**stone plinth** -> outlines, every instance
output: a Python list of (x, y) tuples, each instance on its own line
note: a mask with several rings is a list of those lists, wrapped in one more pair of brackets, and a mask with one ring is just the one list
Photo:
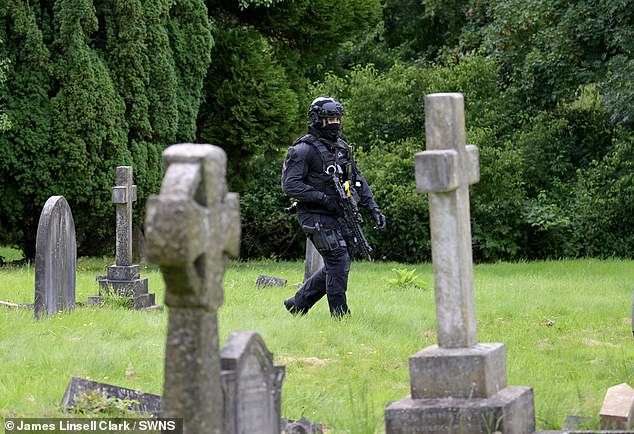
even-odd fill
[(137, 309), (146, 308), (155, 305), (155, 294), (148, 292), (148, 279), (140, 277), (140, 265), (121, 266), (114, 265), (108, 267), (108, 274), (105, 276), (97, 276), (97, 280), (100, 288), (100, 295), (96, 296), (90, 296), (88, 299), (89, 304), (95, 304), (101, 302), (103, 298), (102, 294), (115, 294), (122, 297), (127, 297), (133, 299), (133, 306)]
[(434, 345), (424, 349), (410, 357), (409, 364), (410, 369), (411, 395), (413, 399), (438, 398), (488, 398), (507, 386), (506, 363), (506, 354), (505, 345), (498, 343), (483, 343), (470, 348), (445, 349)]
[(399, 401), (389, 404), (385, 410), (386, 433), (395, 434), (473, 434), (492, 433), (497, 431), (507, 434), (514, 434), (533, 433), (535, 429), (535, 419), (533, 403), (533, 392), (531, 387), (515, 386), (505, 388), (489, 398), (461, 399), (448, 398), (442, 399), (413, 399), (409, 396)]

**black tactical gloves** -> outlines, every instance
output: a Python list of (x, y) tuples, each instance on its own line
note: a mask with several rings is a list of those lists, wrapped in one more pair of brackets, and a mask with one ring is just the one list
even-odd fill
[(380, 230), (384, 229), (386, 226), (386, 219), (382, 212), (381, 212), (379, 208), (374, 208), (371, 212), (375, 225), (374, 228)]
[(327, 211), (337, 214), (340, 212), (339, 206), (336, 198), (335, 197), (324, 194), (322, 198), (322, 202)]

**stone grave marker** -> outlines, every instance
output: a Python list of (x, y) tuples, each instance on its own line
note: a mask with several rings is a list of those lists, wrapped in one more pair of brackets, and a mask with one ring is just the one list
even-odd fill
[(574, 431), (579, 429), (584, 426), (592, 423), (592, 419), (588, 417), (573, 415), (567, 415), (562, 426), (562, 431)]
[(69, 206), (64, 196), (52, 196), (46, 202), (41, 213), (36, 236), (35, 279), (35, 293), (34, 310), (36, 319), (44, 315), (53, 315), (58, 311), (74, 309), (76, 302), (76, 240), (74, 220)]
[(626, 383), (623, 383), (609, 388), (606, 393), (600, 412), (600, 425), (602, 430), (629, 430), (632, 425), (634, 410), (634, 389)]
[(298, 420), (294, 421), (283, 418), (281, 422), (283, 434), (324, 434), (324, 428), (322, 424), (312, 422), (302, 417)]
[(286, 279), (269, 276), (260, 274), (257, 278), (255, 285), (256, 289), (263, 289), (269, 287), (282, 287), (286, 285), (287, 281)]
[(306, 238), (305, 263), (304, 278), (304, 283), (316, 272), (324, 266), (324, 262), (322, 257), (315, 247), (311, 240), (308, 238)]
[(230, 335), (221, 352), (221, 364), (225, 394), (224, 422), (225, 434), (257, 433), (264, 434), (280, 434), (281, 397), (282, 383), (285, 372), (284, 367), (273, 365), (273, 357), (267, 348), (261, 336), (254, 332), (237, 332)]
[(223, 290), (222, 283), (227, 256), (237, 256), (239, 252), (240, 234), (239, 202), (237, 194), (227, 192), (226, 177), (226, 153), (217, 146), (197, 144), (180, 144), (168, 147), (163, 153), (166, 170), (159, 195), (153, 195), (147, 200), (145, 227), (147, 255), (150, 261), (159, 264), (166, 284), (165, 304), (169, 307), (167, 339), (166, 343), (162, 416), (184, 418), (184, 433), (223, 434), (223, 396), (218, 335), (217, 310), (223, 302)]
[(103, 298), (103, 293), (109, 294), (113, 293), (120, 296), (132, 298), (134, 307), (138, 309), (147, 308), (155, 304), (155, 295), (148, 292), (148, 278), (140, 278), (140, 265), (133, 265), (132, 252), (132, 236), (133, 232), (132, 215), (132, 207), (137, 198), (137, 186), (133, 184), (133, 170), (131, 166), (118, 166), (116, 170), (116, 185), (112, 190), (112, 201), (116, 208), (116, 258), (115, 265), (109, 266), (106, 276), (97, 276), (101, 292), (96, 296), (90, 296), (88, 300), (89, 304), (95, 304), (101, 302)]
[(464, 101), (460, 93), (426, 95), (425, 102), (427, 151), (416, 154), (416, 183), (418, 191), (429, 193), (429, 204), (438, 345), (429, 346), (409, 359), (411, 395), (385, 407), (386, 434), (445, 433), (459, 432), (464, 434), (500, 431), (506, 434), (532, 433), (536, 430), (532, 387), (507, 387), (505, 346), (500, 343), (477, 343), (474, 297), (469, 200), (469, 185), (479, 181), (479, 152), (476, 146), (465, 144)]
[(139, 391), (108, 384), (96, 382), (91, 380), (76, 377), (72, 377), (64, 393), (61, 403), (61, 407), (65, 410), (72, 409), (75, 405), (82, 392), (88, 394), (94, 392), (103, 394), (108, 398), (116, 398), (122, 400), (137, 401), (130, 405), (129, 409), (140, 412), (149, 414), (156, 417), (160, 416), (161, 406), (161, 397), (157, 395), (145, 393)]

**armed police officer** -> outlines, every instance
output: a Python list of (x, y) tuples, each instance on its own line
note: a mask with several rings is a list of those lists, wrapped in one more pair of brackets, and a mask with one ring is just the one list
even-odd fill
[(282, 190), (297, 201), (297, 217), (302, 229), (311, 240), (323, 258), (325, 265), (306, 281), (295, 295), (285, 300), (284, 305), (294, 315), (307, 313), (311, 307), (326, 294), (331, 315), (336, 318), (350, 313), (346, 296), (348, 277), (355, 241), (352, 229), (343, 217), (341, 202), (333, 177), (351, 186), (358, 205), (370, 211), (377, 229), (385, 229), (386, 221), (375, 200), (373, 194), (354, 161), (350, 147), (341, 137), (341, 121), (345, 110), (337, 99), (321, 96), (312, 101), (307, 113), (309, 121), (308, 133), (300, 138), (289, 148), (282, 170)]

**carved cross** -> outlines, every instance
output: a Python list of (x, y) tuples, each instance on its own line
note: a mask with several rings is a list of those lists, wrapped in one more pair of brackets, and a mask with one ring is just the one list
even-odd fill
[(439, 93), (425, 96), (426, 130), (426, 151), (415, 154), (417, 191), (429, 193), (429, 206), (435, 293), (438, 346), (445, 348), (471, 347), (477, 343), (475, 313), (469, 197), (469, 185), (479, 181), (479, 152), (476, 146), (466, 144), (463, 95), (456, 93)]
[(149, 197), (146, 220), (148, 249), (150, 259), (161, 266), (166, 283), (166, 302), (167, 306), (218, 308), (223, 302), (222, 282), (226, 255), (237, 256), (239, 252), (240, 232), (239, 203), (237, 194), (227, 192), (225, 176), (226, 155), (221, 148), (210, 145), (182, 144), (169, 147), (162, 153), (167, 167), (159, 196)]
[(165, 304), (170, 307), (166, 353), (163, 405), (163, 417), (183, 417), (185, 433), (222, 433), (223, 392), (221, 386), (217, 315), (217, 310), (223, 301), (222, 283), (227, 255), (237, 256), (239, 252), (240, 222), (238, 194), (228, 192), (225, 178), (226, 154), (221, 148), (211, 145), (182, 144), (169, 147), (162, 154), (167, 167), (159, 195), (148, 198), (146, 214), (146, 239), (148, 256), (151, 261), (160, 265), (166, 285)]
[(116, 207), (116, 266), (127, 266), (132, 265), (132, 208), (133, 204), (137, 199), (137, 186), (132, 184), (133, 176), (133, 170), (131, 166), (118, 166), (116, 170), (116, 184), (112, 190), (112, 201)]

